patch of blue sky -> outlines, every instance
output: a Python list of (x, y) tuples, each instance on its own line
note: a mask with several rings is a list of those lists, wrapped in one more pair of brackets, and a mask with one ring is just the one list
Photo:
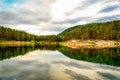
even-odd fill
[(110, 12), (120, 7), (116, 5), (113, 6), (111, 6), (107, 7), (100, 11), (100, 13), (106, 12)]
[(4, 0), (3, 2), (7, 4), (12, 4), (17, 1), (14, 0)]
[(96, 20), (98, 22), (103, 22), (115, 20), (120, 20), (120, 15), (112, 15), (110, 16), (102, 17)]
[(99, 1), (101, 0), (86, 0), (91, 4), (95, 3)]
[(18, 4), (23, 2), (23, 0), (3, 0), (3, 3), (6, 4), (11, 4), (11, 5), (15, 3), (17, 3)]

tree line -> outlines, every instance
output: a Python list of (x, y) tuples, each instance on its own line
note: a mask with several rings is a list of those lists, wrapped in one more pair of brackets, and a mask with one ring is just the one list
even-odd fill
[(97, 39), (112, 40), (116, 40), (120, 39), (120, 20), (116, 20), (116, 21), (107, 22), (101, 23), (95, 23), (83, 25), (77, 25), (79, 26), (72, 27), (66, 30), (59, 34), (59, 36), (61, 36), (63, 40), (76, 39)]
[(38, 41), (60, 41), (61, 37), (60, 39), (57, 35), (52, 35), (42, 36), (38, 36), (24, 32), (25, 31), (19, 31), (14, 29), (8, 28), (6, 28), (2, 26), (0, 26), (0, 40), (5, 41), (12, 41), (10, 40), (19, 41), (33, 41), (31, 40)]
[(72, 39), (97, 39), (112, 40), (119, 40), (120, 38), (120, 20), (118, 20), (114, 21), (101, 23), (93, 23), (84, 25), (80, 25), (67, 29), (61, 33), (57, 35), (52, 35), (42, 36), (38, 36), (31, 34), (29, 34), (23, 31), (19, 31), (14, 29), (8, 28), (6, 28), (2, 26), (0, 26), (0, 40), (5, 41), (12, 41), (10, 40), (19, 41), (32, 41), (30, 40), (39, 41), (54, 41), (52, 42), (57, 41), (57, 42), (60, 41), (64, 41)]

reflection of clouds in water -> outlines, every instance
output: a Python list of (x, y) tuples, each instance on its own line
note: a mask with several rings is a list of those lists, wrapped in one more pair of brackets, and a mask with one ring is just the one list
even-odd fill
[(120, 76), (117, 76), (117, 78), (114, 74), (113, 76), (114, 72), (113, 74), (101, 72), (97, 72), (99, 75), (103, 77), (107, 80), (120, 80)]
[(91, 80), (86, 76), (81, 74), (77, 74), (77, 73), (71, 70), (66, 69), (65, 72), (67, 74), (71, 76), (73, 80)]
[(26, 60), (24, 61), (29, 60), (34, 61), (32, 60), (43, 62), (48, 62), (56, 60), (66, 59), (68, 57), (66, 57), (58, 51), (44, 50), (37, 50), (30, 52), (24, 56), (22, 57), (19, 58), (21, 59), (16, 58), (19, 60)]
[(76, 62), (71, 62), (59, 61), (55, 61), (52, 63), (57, 64), (62, 64), (66, 66), (77, 67), (75, 68), (87, 69), (91, 69), (91, 68), (84, 65), (80, 64)]
[[(115, 80), (113, 79), (118, 80), (120, 80), (120, 77), (118, 77), (120, 73), (119, 71), (119, 67), (109, 66), (110, 65), (97, 64), (88, 62), (80, 61), (72, 60), (67, 62), (65, 61), (54, 61), (53, 64), (61, 64), (65, 66), (66, 67), (65, 72), (66, 73), (68, 74), (69, 72), (69, 75), (73, 78), (75, 78), (75, 80), (83, 80), (98, 79), (99, 80), (104, 79), (104, 78), (103, 75), (108, 78), (105, 78), (106, 79), (111, 80)], [(109, 73), (109, 75), (105, 74), (106, 75), (103, 74), (102, 73), (102, 72)], [(109, 78), (110, 74), (112, 78), (113, 76), (113, 78), (110, 79), (110, 76)], [(101, 75), (98, 73), (99, 71), (101, 74)]]
[[(115, 70), (120, 71), (120, 67), (116, 67), (108, 65), (100, 64), (99, 64), (88, 62), (75, 60), (70, 60), (72, 61), (54, 61), (51, 63), (56, 64), (61, 64), (67, 66), (69, 66), (81, 69), (94, 69), (98, 68), (108, 70)], [(86, 67), (86, 65), (87, 65), (87, 66)]]
[(38, 61), (34, 62), (36, 61), (28, 61), (24, 62), (21, 61), (17, 63), (16, 61), (13, 66), (12, 64), (11, 66), (11, 63), (9, 63), (5, 65), (0, 65), (0, 69), (1, 67), (0, 72), (0, 78), (3, 80), (13, 80), (15, 78), (18, 80), (51, 80), (50, 71), (51, 68), (49, 64), (37, 62)]
[(46, 64), (39, 64), (39, 66), (38, 64), (36, 68), (32, 68), (27, 70), (25, 70), (20, 73), (21, 75), (19, 76), (23, 77), (24, 75), (28, 75), (23, 78), (26, 80), (51, 80), (51, 77), (49, 71), (50, 73), (50, 67), (51, 69), (50, 65)]
[[(119, 78), (114, 75), (118, 75), (120, 72), (118, 71), (120, 67), (117, 67), (105, 65), (97, 64), (84, 61), (80, 61), (68, 58), (69, 57), (67, 57), (60, 53), (62, 52), (54, 51), (47, 51), (49, 50), (44, 51), (38, 50), (34, 50), (36, 51), (28, 52), (30, 53), (23, 56), (19, 56), (15, 58), (10, 59), (8, 60), (0, 61), (0, 79), (3, 80), (14, 80), (12, 79), (21, 80), (46, 80), (59, 79), (62, 75), (62, 80), (68, 79), (69, 80), (70, 80), (67, 76), (69, 76), (70, 79), (71, 77), (71, 80), (85, 80), (95, 79), (94, 76), (96, 76), (96, 79), (101, 79), (100, 77), (104, 78), (109, 79), (109, 76), (112, 75), (113, 78), (117, 79)], [(110, 73), (114, 72), (115, 70), (115, 73), (113, 74)], [(110, 75), (106, 74), (104, 74), (105, 73), (109, 73)], [(102, 73), (102, 72), (105, 72), (103, 74)]]
[(57, 51), (53, 51), (45, 50), (47, 51), (40, 50), (36, 50), (31, 52), (30, 52), (24, 56), (19, 56), (15, 58), (13, 58), (8, 60), (0, 61), (0, 79), (5, 80), (11, 80), (15, 79), (20, 80), (51, 80), (52, 76), (51, 78), (51, 72), (50, 74), (51, 67), (50, 62), (56, 60), (56, 58), (59, 60), (61, 60), (65, 58), (66, 60), (66, 57), (64, 55)]

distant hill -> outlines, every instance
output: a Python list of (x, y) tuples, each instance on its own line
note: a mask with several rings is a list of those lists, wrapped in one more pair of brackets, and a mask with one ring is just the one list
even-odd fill
[(120, 39), (120, 20), (116, 20), (116, 21), (107, 22), (103, 23), (93, 23), (84, 25), (80, 25), (73, 27), (67, 29), (61, 33), (57, 35), (52, 35), (42, 36), (38, 36), (24, 32), (25, 31), (21, 31), (9, 28), (6, 28), (2, 26), (0, 26), (0, 41), (12, 41), (10, 40), (19, 41), (32, 41), (30, 40), (39, 41), (62, 41), (74, 39), (97, 39), (112, 40), (116, 40)]
[(9, 28), (6, 28), (2, 26), (0, 26), (0, 40), (5, 40), (9, 41), (9, 40), (22, 41), (28, 41), (33, 40), (35, 36), (31, 34), (26, 33), (26, 32), (13, 29)]
[(4, 26), (0, 26), (0, 41), (12, 41), (10, 40), (15, 41), (32, 41), (30, 40), (39, 41), (61, 41), (61, 38), (55, 35), (39, 36), (38, 36), (24, 32), (25, 31), (21, 31), (9, 28), (5, 28)]
[(115, 20), (117, 21), (113, 21), (101, 23), (93, 23), (84, 25), (80, 25), (69, 28), (62, 32), (63, 33), (58, 34), (58, 36), (60, 36), (63, 40), (76, 39), (101, 39), (108, 40), (108, 39), (112, 40), (116, 40), (120, 39), (120, 20)]

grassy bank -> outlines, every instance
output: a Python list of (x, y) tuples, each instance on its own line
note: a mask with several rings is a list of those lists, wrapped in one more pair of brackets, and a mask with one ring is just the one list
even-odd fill
[(0, 41), (0, 45), (3, 46), (28, 46), (34, 44), (30, 41)]
[(58, 42), (54, 42), (44, 41), (0, 41), (0, 46), (43, 46), (48, 45), (46, 46), (51, 45), (58, 45), (59, 43)]
[(68, 40), (70, 41), (60, 42), (56, 42), (42, 41), (0, 41), (0, 45), (3, 46), (45, 46), (54, 45), (58, 45), (67, 47), (79, 49), (80, 48), (107, 48), (116, 47), (120, 46), (120, 41), (110, 40)]

